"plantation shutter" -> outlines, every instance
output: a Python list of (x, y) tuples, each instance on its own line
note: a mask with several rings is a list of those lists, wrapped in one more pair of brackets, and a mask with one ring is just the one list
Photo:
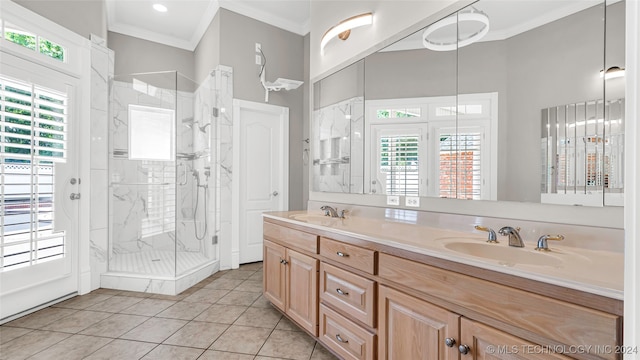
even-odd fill
[(54, 163), (67, 162), (67, 148), (68, 100), (66, 94), (47, 89), (27, 82), (14, 80), (0, 75), (0, 174), (0, 239), (0, 270), (10, 270), (64, 257), (65, 251), (64, 232), (54, 232), (54, 203), (53, 198), (55, 171)]
[(380, 161), (379, 166), (382, 173), (386, 174), (386, 194), (391, 195), (419, 196), (420, 179), (419, 156), (419, 148), (420, 134), (407, 134), (409, 135), (383, 136), (379, 137), (380, 153)]
[(446, 198), (473, 199), (481, 199), (482, 178), (481, 157), (482, 133), (478, 131), (466, 130), (461, 128), (456, 131), (448, 131), (443, 128), (439, 135), (440, 146), (439, 167), (439, 196)]

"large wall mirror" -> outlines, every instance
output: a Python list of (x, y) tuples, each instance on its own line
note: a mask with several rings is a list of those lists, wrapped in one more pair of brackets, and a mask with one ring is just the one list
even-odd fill
[[(624, 51), (625, 1), (578, 0), (548, 1), (529, 0), (513, 1), (481, 0), (367, 57), (362, 61), (315, 84), (313, 137), (316, 141), (312, 190), (318, 191), (524, 202), (590, 206), (622, 205), (624, 168)], [(327, 114), (341, 107), (353, 109), (356, 103), (365, 118), (342, 132), (342, 141), (349, 140), (350, 172), (346, 175), (322, 163), (344, 162), (344, 156), (327, 152), (339, 141), (326, 124)], [(318, 174), (331, 174), (343, 183), (342, 187), (324, 185)], [(356, 81), (360, 83), (341, 83), (337, 81)]]

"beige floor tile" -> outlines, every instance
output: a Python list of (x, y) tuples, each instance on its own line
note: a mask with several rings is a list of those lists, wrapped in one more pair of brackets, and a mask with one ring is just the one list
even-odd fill
[(0, 344), (3, 344), (9, 341), (19, 337), (32, 331), (32, 329), (14, 327), (4, 326), (0, 326)]
[(188, 321), (173, 319), (151, 318), (150, 319), (133, 329), (121, 336), (124, 339), (149, 342), (157, 343), (161, 343), (185, 325)]
[(152, 349), (158, 345), (149, 343), (116, 339), (87, 357), (86, 360), (124, 360), (139, 359), (152, 350)]
[(242, 284), (238, 285), (234, 290), (239, 291), (251, 292), (262, 293), (263, 291), (263, 286), (262, 281), (252, 280), (245, 280)]
[(305, 333), (289, 331), (274, 330), (269, 337), (260, 351), (258, 355), (264, 356), (277, 357), (300, 360), (308, 360), (314, 350), (315, 340)]
[(248, 306), (252, 305), (257, 298), (261, 296), (261, 294), (257, 293), (237, 291), (233, 290), (228, 293), (217, 302), (218, 304), (237, 305), (241, 305)]
[(256, 355), (269, 336), (271, 330), (267, 329), (234, 325), (232, 325), (214, 342), (210, 349), (224, 351), (249, 354)]
[(86, 295), (78, 296), (74, 297), (54, 305), (52, 307), (57, 307), (75, 309), (82, 310), (111, 298), (113, 295), (94, 293), (96, 292), (92, 292)]
[(207, 303), (185, 302), (179, 302), (174, 305), (168, 308), (160, 313), (156, 315), (156, 317), (169, 318), (185, 320), (192, 320), (195, 318), (212, 305)]
[(229, 325), (206, 322), (191, 321), (163, 342), (165, 344), (189, 347), (206, 349), (210, 347), (215, 340), (228, 328)]
[(189, 296), (198, 290), (199, 290), (199, 288), (191, 287), (177, 295), (171, 295), (153, 294), (149, 297), (155, 299), (169, 300), (176, 301), (180, 301)]
[(252, 307), (270, 308), (273, 307), (270, 301), (266, 299), (263, 295), (261, 295), (251, 304), (251, 308)]
[(0, 345), (0, 353), (3, 360), (25, 359), (71, 336), (70, 334), (47, 331), (36, 330)]
[(261, 356), (257, 356), (253, 359), (256, 360), (291, 360), (289, 359), (282, 358), (276, 357), (271, 357)]
[(238, 268), (241, 270), (251, 271), (255, 271), (262, 270), (263, 268), (263, 263), (261, 262), (255, 262), (253, 263), (243, 264)]
[(206, 350), (198, 360), (253, 360), (255, 356), (251, 355), (243, 354), (227, 352), (211, 350)]
[(282, 316), (280, 312), (274, 309), (266, 308), (253, 308), (249, 307), (233, 324), (238, 325), (266, 328), (269, 329), (274, 329), (280, 320)]
[(121, 313), (135, 315), (150, 316), (154, 316), (168, 308), (176, 303), (176, 301), (146, 298), (139, 302), (119, 312)]
[(248, 307), (242, 306), (226, 305), (214, 304), (206, 310), (194, 319), (197, 321), (202, 321), (219, 323), (226, 324), (231, 324), (237, 320), (243, 312), (247, 310)]
[(263, 271), (258, 271), (252, 275), (248, 278), (248, 280), (263, 281)]
[(217, 278), (212, 282), (205, 286), (205, 288), (211, 289), (226, 290), (232, 290), (234, 289), (245, 281), (246, 280), (238, 279), (233, 279)]
[(123, 314), (115, 314), (95, 324), (80, 332), (80, 334), (114, 338), (117, 338), (121, 336), (149, 319), (149, 317), (143, 316)]
[(122, 291), (117, 295), (122, 296), (132, 297), (139, 298), (148, 298), (155, 294), (146, 292), (126, 291)]
[(277, 325), (275, 329), (278, 330), (290, 331), (294, 331), (303, 332), (303, 330), (298, 326), (286, 317), (284, 315)]
[(57, 360), (61, 359), (70, 360), (78, 360), (83, 359), (97, 350), (101, 348), (111, 341), (111, 339), (91, 336), (78, 335), (74, 335), (44, 350), (29, 358), (31, 360)]
[(90, 292), (93, 294), (113, 295), (117, 295), (123, 292), (122, 290), (110, 289), (104, 288), (100, 288)]
[(145, 356), (141, 359), (156, 360), (193, 360), (198, 358), (204, 351), (203, 349), (199, 349), (167, 345), (160, 345), (155, 348)]
[(78, 310), (73, 309), (55, 308), (49, 307), (23, 317), (22, 317), (5, 324), (6, 325), (14, 327), (19, 327), (33, 329), (40, 329), (53, 322), (78, 312)]
[(208, 303), (212, 304), (216, 302), (226, 295), (230, 291), (226, 290), (220, 290), (204, 288), (199, 289), (191, 295), (185, 298), (183, 301), (188, 302), (195, 302)]
[(70, 333), (77, 333), (102, 320), (112, 315), (104, 312), (100, 312), (81, 310), (60, 320), (54, 322), (44, 327), (43, 330), (47, 330)]
[(316, 344), (310, 360), (337, 360), (338, 358), (332, 354), (321, 344), (317, 342), (316, 343)]
[(113, 296), (108, 299), (104, 301), (89, 307), (86, 310), (107, 312), (116, 313), (121, 311), (143, 300), (141, 298), (124, 296), (116, 295), (118, 296)]
[(255, 271), (237, 270), (231, 270), (226, 273), (219, 278), (236, 279), (238, 279), (245, 280), (255, 273)]

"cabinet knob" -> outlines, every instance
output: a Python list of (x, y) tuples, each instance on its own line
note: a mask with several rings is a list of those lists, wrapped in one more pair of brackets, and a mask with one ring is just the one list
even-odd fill
[(282, 264), (285, 265), (289, 264), (288, 263), (288, 261), (284, 260), (282, 260)]
[(446, 346), (451, 348), (452, 347), (456, 344), (456, 340), (453, 338), (445, 338), (445, 344)]
[(337, 288), (336, 291), (338, 294), (343, 295), (345, 296), (349, 294), (348, 292), (345, 292), (339, 288)]
[(335, 254), (337, 254), (337, 256), (342, 257), (349, 257), (349, 255), (345, 253), (339, 251)]
[(468, 354), (470, 352), (470, 348), (466, 345), (463, 344), (458, 347), (459, 352), (464, 355)]
[(345, 340), (341, 338), (340, 334), (336, 334), (335, 336), (338, 341), (342, 343), (348, 343), (348, 340)]

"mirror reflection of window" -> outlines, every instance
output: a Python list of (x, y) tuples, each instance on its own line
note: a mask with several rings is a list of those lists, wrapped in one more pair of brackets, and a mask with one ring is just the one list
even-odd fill
[(134, 160), (174, 161), (174, 157), (175, 131), (174, 110), (135, 105), (129, 105), (128, 111), (129, 119), (129, 159)]

